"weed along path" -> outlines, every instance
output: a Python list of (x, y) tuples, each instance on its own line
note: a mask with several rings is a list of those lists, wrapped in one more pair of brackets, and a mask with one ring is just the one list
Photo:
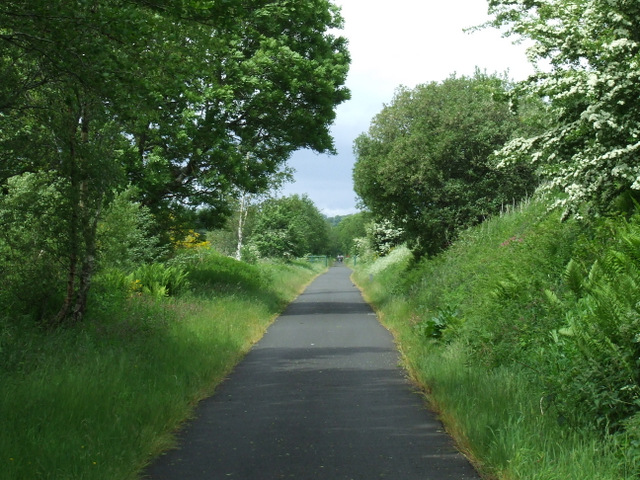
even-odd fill
[(384, 478), (396, 480), (458, 480), (479, 478), (464, 456), (457, 452), (450, 438), (444, 433), (438, 420), (424, 407), (422, 397), (414, 392), (398, 364), (398, 354), (391, 336), (378, 322), (373, 312), (349, 278), (350, 269), (337, 265), (316, 279), (287, 309), (211, 397), (199, 405), (196, 419), (181, 432), (178, 449), (169, 451), (148, 468), (144, 477), (156, 480), (197, 480), (220, 479), (260, 480), (283, 479), (314, 480), (370, 480)]

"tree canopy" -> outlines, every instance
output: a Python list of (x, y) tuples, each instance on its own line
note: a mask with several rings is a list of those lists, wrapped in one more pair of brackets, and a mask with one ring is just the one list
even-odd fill
[(595, 213), (607, 212), (621, 193), (640, 194), (640, 163), (638, 157), (640, 150), (640, 110), (637, 105), (640, 94), (640, 2), (625, 0), (585, 0), (533, 1), (491, 0), (489, 12), (493, 17), (492, 25), (507, 29), (507, 34), (530, 41), (529, 56), (536, 67), (536, 73), (519, 85), (518, 90), (545, 99), (554, 117), (542, 134), (514, 139), (500, 153), (505, 164), (520, 161), (533, 162), (547, 178), (546, 189), (559, 190), (566, 195), (558, 202), (565, 206), (565, 215), (578, 214), (583, 206)]
[(304, 256), (308, 254), (326, 254), (329, 247), (329, 235), (330, 225), (309, 197), (296, 195), (271, 199), (265, 201), (258, 216), (250, 242), (256, 246), (261, 256), (287, 258)]
[(40, 184), (55, 178), (60, 200), (48, 220), (60, 225), (52, 256), (66, 264), (67, 293), (57, 320), (71, 316), (81, 319), (96, 255), (96, 232), (101, 213), (114, 192), (132, 184), (138, 188), (142, 202), (158, 218), (175, 221), (182, 210), (207, 205), (219, 216), (232, 188), (255, 193), (267, 187), (269, 179), (298, 148), (309, 148), (322, 153), (334, 150), (329, 128), (335, 116), (334, 108), (350, 96), (344, 85), (349, 63), (346, 41), (330, 32), (343, 24), (337, 8), (328, 0), (289, 2), (262, 0), (116, 0), (69, 2), (58, 0), (6, 0), (0, 7), (0, 186), (11, 195), (9, 179), (26, 173), (42, 177)]
[(447, 245), (459, 229), (469, 226), (500, 210), (501, 206), (520, 199), (533, 190), (535, 182), (531, 169), (525, 166), (501, 170), (496, 169), (490, 158), (495, 149), (500, 148), (523, 123), (510, 112), (506, 99), (508, 83), (498, 76), (491, 76), (478, 71), (473, 77), (452, 76), (444, 81), (419, 85), (415, 89), (399, 88), (392, 101), (374, 118), (368, 132), (356, 138), (354, 149), (357, 159), (353, 172), (355, 189), (363, 203), (377, 218), (390, 220), (405, 231), (406, 238), (418, 253), (434, 254)]

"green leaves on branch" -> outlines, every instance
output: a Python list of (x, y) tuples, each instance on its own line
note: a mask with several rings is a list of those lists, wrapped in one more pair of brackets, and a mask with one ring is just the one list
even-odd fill
[(292, 195), (292, 196), (264, 201), (256, 222), (250, 243), (256, 247), (261, 256), (275, 258), (299, 258), (309, 254), (325, 254), (329, 246), (329, 223), (307, 196)]
[(64, 302), (54, 322), (83, 318), (90, 281), (98, 257), (97, 228), (113, 194), (131, 184), (139, 189), (140, 199), (166, 231), (185, 213), (200, 207), (210, 207), (214, 223), (227, 213), (228, 193), (238, 189), (249, 193), (263, 192), (294, 150), (305, 147), (321, 152), (334, 151), (329, 128), (335, 116), (334, 108), (349, 97), (345, 84), (349, 61), (345, 40), (329, 32), (342, 24), (338, 9), (327, 0), (311, 0), (301, 3), (260, 0), (190, 0), (71, 2), (59, 0), (6, 0), (0, 7), (0, 186), (4, 188), (11, 177), (48, 172), (60, 181), (61, 206), (47, 221), (60, 226), (57, 238), (67, 249), (59, 249), (57, 260), (66, 270)]

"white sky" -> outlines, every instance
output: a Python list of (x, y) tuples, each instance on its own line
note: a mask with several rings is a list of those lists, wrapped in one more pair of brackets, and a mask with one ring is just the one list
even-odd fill
[(319, 155), (309, 151), (297, 151), (289, 163), (296, 171), (294, 182), (283, 187), (281, 195), (306, 194), (326, 216), (343, 215), (357, 212), (356, 195), (353, 189), (352, 170), (355, 159), (352, 149), (354, 139), (360, 134), (367, 131), (374, 116), (392, 100), (395, 89), (401, 85), (412, 87), (427, 82), (444, 80), (452, 74), (473, 75), (476, 66), (489, 73), (509, 71), (509, 75), (516, 80), (524, 79), (532, 70), (526, 59), (523, 46), (513, 45), (511, 38), (503, 38), (496, 29), (488, 29), (473, 33), (464, 33), (463, 29), (484, 23), (487, 19), (488, 0), (333, 0), (342, 7), (345, 27), (341, 34), (348, 38), (352, 61), (347, 83), (352, 95), (352, 99), (338, 107), (336, 120), (332, 129), (338, 154), (334, 156)]

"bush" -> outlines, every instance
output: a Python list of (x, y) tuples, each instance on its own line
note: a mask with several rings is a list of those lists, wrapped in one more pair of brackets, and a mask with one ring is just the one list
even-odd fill
[(0, 195), (0, 275), (2, 279), (0, 286), (0, 316), (4, 315), (14, 317), (27, 316), (36, 320), (43, 320), (55, 314), (59, 309), (63, 293), (67, 252), (67, 245), (64, 230), (64, 220), (52, 223), (49, 219), (64, 217), (60, 205), (64, 203), (60, 192), (63, 182), (53, 178), (48, 174), (25, 174), (9, 178), (5, 186), (6, 192)]
[(222, 255), (212, 249), (199, 249), (182, 252), (171, 261), (169, 265), (178, 266), (186, 272), (189, 283), (194, 292), (205, 292), (213, 289), (226, 292), (259, 290), (267, 285), (264, 271), (258, 266), (239, 261), (233, 258)]
[(595, 425), (609, 433), (624, 429), (625, 422), (635, 414), (640, 406), (640, 312), (640, 215), (635, 215), (629, 220), (619, 219), (606, 221), (597, 231), (594, 246), (606, 239), (606, 244), (601, 245), (600, 256), (585, 270), (580, 258), (572, 260), (567, 266), (564, 276), (565, 295), (563, 300), (554, 299), (566, 312), (563, 327), (553, 332), (553, 362), (557, 364), (557, 368), (549, 367), (554, 374), (549, 376), (550, 389), (557, 397), (562, 406), (563, 415), (569, 417), (577, 410), (587, 415)]
[(143, 264), (156, 261), (166, 253), (166, 249), (161, 247), (159, 238), (151, 233), (154, 227), (154, 220), (148, 208), (135, 201), (135, 189), (131, 188), (117, 194), (106, 210), (102, 220), (98, 224), (97, 239), (100, 265), (109, 268), (115, 267), (125, 270), (131, 270)]

